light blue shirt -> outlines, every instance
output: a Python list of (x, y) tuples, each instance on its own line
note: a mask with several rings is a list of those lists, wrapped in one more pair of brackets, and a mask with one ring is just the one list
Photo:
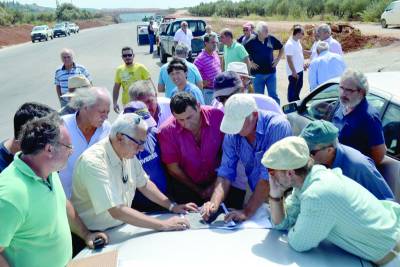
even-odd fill
[(218, 176), (230, 180), (231, 182), (235, 181), (237, 174), (237, 164), (240, 159), (243, 164), (250, 188), (254, 191), (259, 180), (261, 179), (268, 180), (269, 178), (267, 168), (261, 164), (261, 160), (264, 154), (269, 148), (273, 144), (279, 140), (292, 135), (292, 132), (290, 124), (284, 115), (278, 114), (277, 113), (258, 110), (258, 119), (256, 129), (256, 139), (254, 144), (249, 144), (246, 138), (241, 136), (238, 134), (234, 135), (226, 134), (224, 138), (223, 147), (223, 152), (221, 164), (218, 170)]
[[(165, 86), (165, 97), (171, 98), (172, 96), (172, 91), (176, 86), (173, 82), (168, 74), (167, 70), (169, 63), (165, 63), (160, 69), (159, 79), (158, 83)], [(188, 67), (187, 78), (188, 81), (194, 84), (196, 84), (203, 81), (200, 73), (196, 66), (194, 64), (184, 60), (187, 67)]]
[(313, 91), (319, 85), (327, 81), (328, 80), (342, 75), (342, 74), (346, 68), (346, 65), (342, 56), (338, 54), (327, 51), (323, 51), (318, 57), (312, 60), (309, 69), (309, 74), (308, 78), (311, 91)]
[[(200, 89), (195, 85), (189, 82), (188, 81), (184, 89), (182, 90), (185, 92), (187, 92), (193, 95), (196, 99), (199, 104), (204, 105), (205, 105), (205, 103), (203, 95)], [(178, 92), (178, 88), (175, 86), (171, 92), (171, 97), (175, 95), (174, 94)]]

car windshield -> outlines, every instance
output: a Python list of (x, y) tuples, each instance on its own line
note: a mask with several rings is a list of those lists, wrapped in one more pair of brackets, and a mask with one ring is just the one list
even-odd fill
[(33, 31), (39, 31), (44, 30), (47, 28), (44, 26), (37, 26), (33, 28)]
[(64, 26), (64, 24), (57, 24), (56, 23), (55, 28), (63, 28)]

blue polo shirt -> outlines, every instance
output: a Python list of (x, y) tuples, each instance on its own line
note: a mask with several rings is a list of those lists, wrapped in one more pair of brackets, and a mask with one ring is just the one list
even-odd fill
[(6, 141), (6, 140), (1, 143), (0, 144), (0, 173), (13, 161), (14, 155), (9, 152), (5, 147), (4, 144)]
[(272, 68), (272, 63), (274, 59), (273, 52), (275, 50), (279, 50), (284, 46), (278, 39), (271, 35), (270, 35), (264, 40), (264, 44), (256, 37), (246, 43), (245, 47), (249, 55), (250, 59), (259, 66), (259, 68), (251, 71), (251, 75), (260, 74), (270, 74), (276, 72), (276, 68)]
[(345, 145), (352, 147), (356, 149), (365, 155), (371, 157), (370, 148), (374, 146), (380, 145), (385, 143), (384, 138), (381, 120), (378, 112), (371, 104), (370, 106), (365, 97), (355, 108), (353, 111), (346, 115), (344, 113), (343, 107), (341, 104), (336, 112), (332, 120), (333, 124), (339, 129), (339, 142)]
[[(203, 95), (201, 90), (195, 85), (189, 82), (188, 81), (183, 91), (191, 94), (195, 97), (198, 103), (202, 105), (205, 105), (205, 103)], [(175, 87), (171, 92), (171, 97), (173, 97), (179, 90), (176, 86)]]
[(332, 165), (332, 169), (337, 167), (341, 168), (344, 175), (352, 179), (361, 185), (374, 195), (378, 200), (394, 199), (393, 193), (383, 177), (379, 172), (375, 166), (373, 160), (362, 154), (357, 150), (345, 145), (339, 144), (336, 149), (336, 154), (335, 159)]
[(236, 134), (234, 135), (226, 134), (223, 143), (223, 152), (221, 164), (218, 170), (218, 176), (230, 180), (231, 182), (235, 181), (238, 160), (240, 160), (243, 164), (250, 188), (253, 192), (257, 184), (260, 179), (268, 180), (269, 178), (268, 172), (266, 167), (262, 165), (261, 160), (264, 154), (272, 144), (288, 136), (292, 135), (291, 125), (284, 115), (278, 114), (273, 112), (258, 110), (258, 119), (256, 129), (256, 139), (254, 144), (249, 144), (246, 138)]

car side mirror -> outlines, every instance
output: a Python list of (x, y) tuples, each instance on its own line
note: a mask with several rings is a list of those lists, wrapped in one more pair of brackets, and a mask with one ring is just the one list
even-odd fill
[(293, 112), (298, 111), (298, 106), (296, 102), (292, 102), (294, 103), (290, 103), (283, 106), (282, 109), (285, 114), (288, 114)]

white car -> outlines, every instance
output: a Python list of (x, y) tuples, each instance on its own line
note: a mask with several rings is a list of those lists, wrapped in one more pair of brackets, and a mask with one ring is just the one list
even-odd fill
[(383, 28), (387, 28), (390, 25), (400, 25), (400, 0), (398, 0), (389, 4), (384, 11), (381, 16), (381, 24)]
[(49, 39), (53, 39), (53, 32), (51, 28), (50, 28), (46, 25), (39, 25), (41, 26), (36, 26), (32, 29), (31, 34), (31, 38), (32, 42), (44, 40), (46, 41)]

